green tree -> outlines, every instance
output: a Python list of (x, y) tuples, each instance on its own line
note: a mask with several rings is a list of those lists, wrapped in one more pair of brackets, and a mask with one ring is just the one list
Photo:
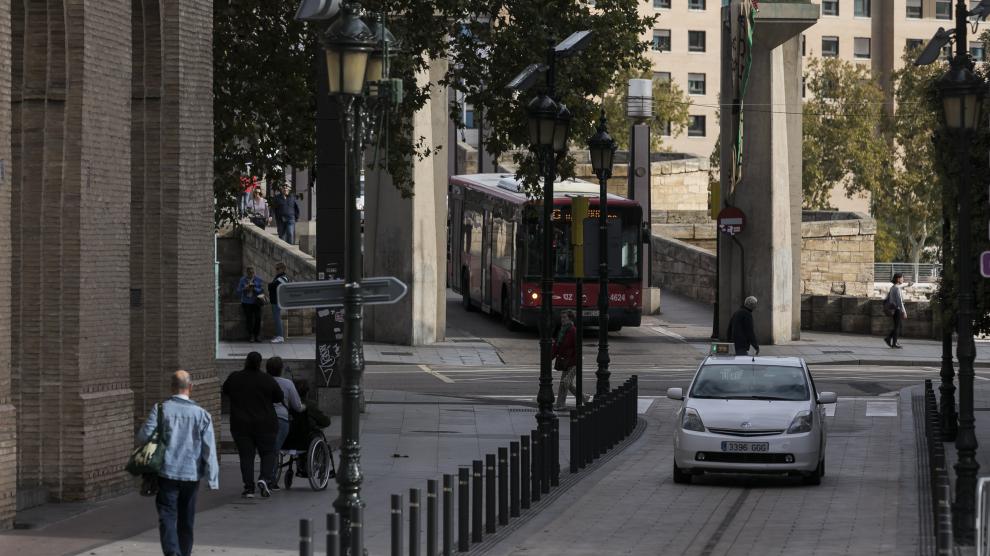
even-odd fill
[(813, 59), (806, 74), (806, 87), (811, 98), (805, 102), (803, 110), (803, 189), (805, 206), (814, 209), (829, 208), (830, 192), (837, 186), (843, 186), (848, 195), (876, 189), (887, 162), (887, 146), (882, 134), (884, 94), (882, 90), (870, 76), (868, 68), (835, 58)]
[(652, 71), (630, 69), (619, 73), (615, 79), (615, 87), (603, 96), (602, 101), (613, 137), (621, 149), (629, 149), (629, 135), (622, 130), (628, 130), (631, 124), (626, 112), (629, 80), (639, 78), (652, 80), (653, 103), (653, 117), (647, 121), (651, 129), (651, 152), (667, 151), (663, 144), (664, 131), (668, 122), (671, 130), (670, 137), (677, 137), (683, 133), (689, 122), (689, 108), (691, 101), (677, 84), (669, 80), (663, 81), (652, 78)]

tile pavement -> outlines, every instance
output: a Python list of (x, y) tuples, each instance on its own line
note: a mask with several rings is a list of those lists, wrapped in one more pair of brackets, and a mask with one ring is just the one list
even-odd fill
[[(504, 363), (497, 349), (481, 338), (451, 338), (446, 341), (425, 346), (403, 346), (365, 342), (364, 347), (365, 363), (418, 364), (445, 366), (500, 366)], [(297, 338), (291, 338), (280, 344), (237, 342), (221, 342), (218, 347), (217, 359), (232, 359), (241, 360), (251, 351), (257, 351), (266, 359), (277, 355), (284, 359), (307, 360), (313, 359), (315, 354), (315, 336)]]

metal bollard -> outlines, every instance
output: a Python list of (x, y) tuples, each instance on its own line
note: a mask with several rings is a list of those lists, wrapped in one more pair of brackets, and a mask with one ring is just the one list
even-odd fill
[(521, 440), (520, 453), (520, 478), (519, 482), (521, 491), (520, 496), (520, 503), (521, 509), (530, 509), (531, 471), (531, 461), (530, 436), (523, 435), (520, 439)]
[(443, 556), (451, 556), (453, 551), (453, 497), (454, 483), (453, 476), (449, 474), (444, 474), (443, 479), (443, 517), (442, 552)]
[(570, 422), (570, 453), (569, 460), (570, 473), (574, 474), (578, 472), (578, 436), (577, 432), (578, 428), (578, 410), (571, 410), (569, 414)]
[(426, 541), (427, 547), (426, 556), (437, 556), (438, 548), (438, 498), (437, 494), (438, 484), (435, 479), (427, 480), (427, 536)]
[(541, 435), (536, 429), (531, 432), (531, 488), (530, 497), (533, 503), (539, 502), (541, 497), (541, 491), (540, 482), (542, 477), (541, 444), (542, 444)]
[(520, 514), (520, 461), (519, 462), (520, 443), (516, 441), (512, 441), (509, 448), (510, 458), (509, 491), (510, 489), (509, 500), (509, 513), (510, 517), (518, 517)]
[(560, 472), (559, 459), (559, 420), (556, 416), (552, 422), (550, 450), (551, 451), (550, 458), (551, 465), (550, 468), (550, 486), (554, 487), (559, 486), (559, 476)]
[(586, 426), (586, 418), (588, 406), (583, 406), (577, 409), (577, 416), (578, 418), (576, 432), (572, 430), (572, 435), (575, 435), (577, 442), (577, 465), (579, 469), (585, 468), (587, 463), (585, 453), (585, 446), (587, 442), (585, 434)]
[(340, 549), (339, 542), (339, 520), (337, 514), (333, 513), (328, 513), (326, 517), (326, 526), (327, 530), (326, 539), (327, 549), (326, 556), (339, 556)]
[(299, 544), (299, 556), (313, 556), (313, 542), (311, 530), (311, 520), (307, 519), (300, 519), (299, 526), (299, 533), (300, 537)]
[(469, 489), (470, 475), (470, 469), (461, 467), (458, 472), (458, 545), (458, 552), (467, 552), (470, 548), (469, 525), (470, 493)]
[(410, 488), (409, 495), (409, 556), (419, 556), (420, 552), (421, 502), (421, 490), (416, 488)]
[(390, 495), (390, 545), (391, 549), (390, 554), (393, 556), (402, 556), (403, 552), (402, 543), (402, 496), (397, 494)]
[(485, 534), (493, 534), (496, 530), (496, 456), (493, 454), (486, 454), (485, 465), (485, 505)]
[(351, 514), (351, 541), (350, 554), (355, 555), (364, 555), (363, 538), (363, 508), (359, 506), (354, 506), (350, 508)]
[(483, 537), (483, 518), (482, 514), (483, 490), (482, 476), (483, 470), (483, 462), (479, 460), (473, 460), (472, 465), (472, 541), (474, 543), (482, 542)]
[(541, 469), (542, 475), (540, 479), (540, 488), (541, 494), (545, 494), (549, 493), (550, 489), (552, 458), (551, 448), (552, 444), (552, 434), (550, 430), (541, 436), (541, 450), (540, 454), (541, 462)]
[(508, 524), (509, 518), (509, 500), (508, 451), (506, 447), (500, 447), (498, 451), (498, 521), (499, 525), (504, 526)]

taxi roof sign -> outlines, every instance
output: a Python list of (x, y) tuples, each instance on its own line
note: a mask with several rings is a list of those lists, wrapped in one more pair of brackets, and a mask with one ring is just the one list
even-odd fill
[(713, 355), (729, 355), (733, 354), (732, 348), (733, 344), (729, 343), (713, 342), (711, 346), (711, 351), (709, 352)]

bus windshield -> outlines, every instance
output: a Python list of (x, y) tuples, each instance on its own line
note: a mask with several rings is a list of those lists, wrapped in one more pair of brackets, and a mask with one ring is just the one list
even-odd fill
[[(617, 208), (609, 207), (608, 229), (608, 266), (610, 279), (634, 281), (640, 278), (640, 247), (641, 237), (638, 206)], [(572, 242), (572, 223), (569, 212), (570, 206), (561, 206), (554, 210), (553, 230), (555, 279), (573, 279), (575, 258)], [(526, 218), (524, 246), (526, 276), (539, 276), (542, 272), (542, 224), (539, 217), (534, 213), (532, 218)], [(599, 272), (599, 225), (596, 207), (592, 207), (589, 218), (584, 221), (584, 277), (595, 278)]]

